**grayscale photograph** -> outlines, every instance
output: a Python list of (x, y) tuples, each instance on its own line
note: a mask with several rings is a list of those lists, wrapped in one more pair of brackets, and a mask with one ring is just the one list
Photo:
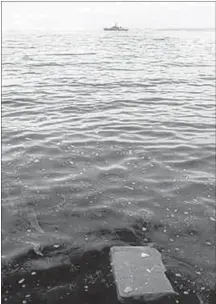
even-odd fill
[(216, 228), (215, 175), (216, 166), (215, 123), (215, 2), (133, 1), (10, 1), (1, 3), (1, 72), (1, 255), (2, 303), (13, 304), (216, 304), (216, 266), (215, 237)]

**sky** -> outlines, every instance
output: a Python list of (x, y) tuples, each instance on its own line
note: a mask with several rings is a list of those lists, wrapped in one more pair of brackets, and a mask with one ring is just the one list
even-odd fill
[(141, 29), (150, 28), (215, 28), (215, 3), (205, 2), (189, 2), (185, 3), (181, 2), (149, 2), (135, 3), (115, 2), (112, 3), (104, 2), (95, 3), (86, 1), (81, 3), (73, 2), (2, 2), (2, 26), (3, 30), (13, 29), (18, 30), (29, 30), (33, 29), (48, 30), (53, 30), (57, 29), (61, 30), (86, 29), (101, 29), (105, 27), (113, 25), (114, 22), (118, 22), (119, 24), (128, 28), (137, 28)]

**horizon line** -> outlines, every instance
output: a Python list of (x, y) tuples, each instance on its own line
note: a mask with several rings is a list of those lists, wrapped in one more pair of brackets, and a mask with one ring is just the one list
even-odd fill
[[(58, 30), (65, 31), (63, 30), (72, 31), (99, 31), (104, 29), (103, 27), (99, 28), (45, 28), (47, 29), (41, 28), (18, 28), (20, 29), (14, 28), (8, 28), (4, 29), (2, 26), (2, 32), (5, 31), (15, 31), (42, 30), (48, 30), (48, 31), (52, 30), (54, 31)], [(212, 27), (142, 27), (144, 28), (138, 27), (132, 27), (127, 29), (132, 30), (215, 30), (216, 28)]]

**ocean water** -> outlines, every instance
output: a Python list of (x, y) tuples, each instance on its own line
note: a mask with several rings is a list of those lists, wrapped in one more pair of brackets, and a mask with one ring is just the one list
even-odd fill
[(197, 31), (185, 30), (170, 31), (164, 30), (133, 30), (126, 32), (89, 31), (53, 33), (31, 32), (3, 32), (2, 51), (2, 298), (3, 303), (74, 303), (78, 304), (103, 303), (115, 303), (115, 289), (109, 263), (109, 248), (114, 245), (151, 245), (159, 250), (173, 285), (183, 294), (197, 294), (203, 304), (214, 304), (216, 288), (215, 255), (215, 43), (213, 31), (201, 30)]

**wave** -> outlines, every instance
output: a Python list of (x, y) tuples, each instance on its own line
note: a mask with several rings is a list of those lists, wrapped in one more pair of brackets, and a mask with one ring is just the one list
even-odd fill
[[(161, 252), (171, 280), (179, 291), (199, 296), (203, 304), (212, 304), (215, 285), (214, 233), (215, 229), (214, 190), (215, 146), (214, 96), (212, 88), (214, 60), (212, 50), (213, 42), (208, 33), (203, 32), (198, 35), (176, 32), (173, 38), (170, 32), (161, 36), (154, 32), (128, 32), (126, 41), (121, 40), (123, 36), (79, 33), (79, 37), (60, 35), (44, 34), (40, 36), (17, 35), (4, 38), (4, 54), (2, 99), (2, 300), (9, 303), (78, 303), (116, 303), (115, 287), (110, 269), (109, 250), (114, 245), (152, 245)], [(169, 43), (153, 39), (171, 39)], [(191, 303), (197, 299), (190, 297)], [(28, 48), (32, 44), (36, 48)]]
[(83, 56), (96, 55), (96, 52), (85, 52), (83, 53), (54, 53), (46, 54), (46, 56)]

